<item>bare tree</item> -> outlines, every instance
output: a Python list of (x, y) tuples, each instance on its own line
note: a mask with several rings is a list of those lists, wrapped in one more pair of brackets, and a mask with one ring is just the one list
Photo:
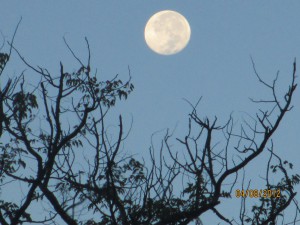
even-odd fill
[[(0, 54), (0, 68), (2, 73), (11, 54), (12, 49), (18, 54), (26, 66), (36, 73), (38, 82), (33, 87), (29, 86), (24, 73), (13, 80), (9, 80), (0, 93), (1, 109), (0, 173), (1, 188), (4, 191), (18, 181), (24, 193), (17, 202), (8, 197), (0, 199), (0, 224), (13, 225), (26, 223), (55, 224), (61, 219), (67, 224), (74, 225), (80, 224), (93, 225), (115, 224), (130, 225), (150, 224), (157, 225), (202, 224), (200, 217), (211, 210), (222, 222), (230, 224), (277, 224), (283, 211), (294, 204), (297, 216), (299, 209), (295, 197), (294, 186), (300, 182), (300, 175), (291, 174), (292, 164), (282, 159), (274, 150), (272, 137), (286, 114), (292, 107), (292, 99), (296, 86), (296, 62), (294, 62), (290, 85), (282, 99), (276, 93), (277, 76), (270, 85), (257, 74), (253, 60), (254, 71), (260, 81), (272, 93), (272, 100), (251, 100), (268, 106), (266, 110), (260, 109), (256, 116), (246, 120), (236, 129), (232, 115), (222, 126), (217, 119), (201, 118), (197, 111), (199, 102), (192, 106), (188, 119), (188, 133), (182, 138), (176, 138), (178, 145), (185, 151), (176, 151), (170, 142), (174, 139), (168, 130), (165, 135), (158, 150), (150, 146), (150, 165), (124, 152), (124, 142), (129, 132), (124, 129), (122, 115), (119, 116), (117, 126), (113, 126), (109, 117), (109, 109), (114, 106), (118, 99), (126, 98), (134, 88), (129, 79), (124, 83), (116, 77), (106, 81), (99, 81), (90, 64), (90, 47), (86, 38), (88, 54), (86, 64), (82, 61), (65, 41), (67, 47), (79, 65), (79, 69), (69, 73), (60, 62), (60, 73), (54, 76), (45, 68), (32, 66), (10, 42), (10, 54)], [(239, 189), (250, 189), (242, 177), (243, 187), (237, 186), (237, 181), (252, 161), (264, 152), (270, 152), (266, 162), (265, 191), (235, 191)], [(237, 197), (235, 195), (242, 196), (239, 218), (234, 218), (230, 215), (225, 215), (217, 208), (225, 199)], [(255, 197), (257, 201), (251, 206), (251, 214), (247, 213), (246, 196)], [(217, 148), (215, 138), (223, 138), (225, 145)], [(36, 214), (32, 207), (43, 207), (44, 215)], [(276, 172), (277, 183), (272, 183), (271, 175)], [(224, 185), (227, 180), (232, 181), (230, 187)]]
[[(40, 67), (36, 68), (30, 65), (13, 46), (13, 42), (9, 43), (26, 65), (40, 76), (40, 80), (33, 90), (28, 90), (25, 80), (26, 75), (22, 74), (13, 81), (9, 80), (1, 94), (1, 123), (2, 127), (1, 152), (1, 176), (2, 186), (8, 183), (17, 181), (23, 184), (22, 188), (27, 187), (22, 200), (17, 204), (2, 200), (0, 210), (0, 223), (5, 224), (18, 224), (26, 222), (37, 222), (28, 211), (31, 205), (46, 198), (51, 206), (48, 217), (38, 222), (44, 223), (53, 219), (57, 214), (68, 224), (78, 224), (76, 220), (69, 214), (71, 197), (60, 195), (67, 177), (76, 171), (69, 171), (72, 167), (72, 156), (76, 148), (83, 147), (81, 140), (85, 138), (84, 132), (95, 122), (103, 120), (105, 112), (102, 113), (102, 108), (106, 110), (116, 103), (117, 98), (126, 98), (133, 89), (130, 79), (123, 84), (117, 76), (110, 80), (98, 82), (96, 73), (92, 74), (90, 64), (90, 54), (89, 45), (86, 38), (88, 53), (88, 60), (86, 65), (79, 59), (71, 49), (67, 46), (80, 66), (77, 71), (70, 73), (66, 72), (62, 63), (60, 63), (60, 74), (54, 76), (46, 69)], [(1, 73), (9, 59), (10, 54), (1, 53)], [(36, 131), (34, 123), (38, 125), (40, 129)], [(98, 119), (96, 115), (101, 115)], [(73, 200), (71, 204), (76, 204)]]

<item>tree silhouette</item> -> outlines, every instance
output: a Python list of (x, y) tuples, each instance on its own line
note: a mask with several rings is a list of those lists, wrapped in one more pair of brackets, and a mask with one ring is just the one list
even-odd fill
[[(9, 81), (0, 92), (1, 107), (0, 172), (1, 190), (6, 191), (18, 182), (22, 194), (17, 201), (9, 195), (0, 199), (0, 223), (4, 225), (29, 224), (55, 224), (62, 219), (65, 224), (75, 225), (79, 224), (94, 225), (115, 224), (130, 225), (151, 224), (155, 225), (202, 224), (200, 217), (211, 210), (224, 224), (276, 224), (282, 215), (283, 211), (294, 204), (297, 214), (299, 210), (295, 197), (294, 186), (300, 182), (300, 176), (290, 172), (293, 166), (275, 153), (272, 138), (287, 112), (292, 109), (292, 99), (296, 86), (296, 62), (294, 62), (290, 85), (281, 101), (276, 92), (277, 76), (270, 85), (262, 79), (257, 72), (253, 61), (253, 67), (258, 79), (272, 94), (272, 100), (251, 100), (258, 103), (269, 104), (266, 110), (260, 109), (256, 115), (244, 121), (238, 130), (234, 125), (234, 120), (232, 116), (222, 125), (217, 118), (201, 118), (197, 111), (197, 104), (191, 104), (187, 134), (182, 138), (175, 138), (167, 131), (161, 143), (160, 150), (150, 146), (148, 164), (124, 152), (124, 142), (128, 134), (124, 129), (122, 115), (118, 116), (118, 128), (107, 125), (108, 116), (111, 108), (121, 99), (126, 99), (133, 89), (129, 69), (129, 79), (124, 82), (116, 77), (106, 81), (99, 81), (90, 63), (90, 47), (86, 38), (88, 52), (87, 63), (82, 61), (65, 41), (67, 47), (79, 65), (79, 69), (68, 73), (61, 61), (58, 75), (53, 75), (46, 68), (32, 66), (9, 41), (10, 53), (0, 53), (0, 68), (2, 73), (11, 55), (12, 49), (18, 54), (25, 65), (35, 72), (37, 84), (29, 86), (24, 73)], [(217, 208), (225, 199), (236, 198), (237, 189), (250, 189), (242, 178), (242, 186), (237, 185), (238, 175), (247, 169), (250, 162), (254, 161), (264, 152), (269, 152), (269, 158), (265, 159), (267, 164), (264, 191), (241, 192), (242, 197), (239, 218), (234, 218), (230, 215), (223, 215)], [(224, 137), (225, 144), (221, 149), (216, 148), (214, 138)], [(251, 214), (247, 210), (246, 195), (256, 201), (250, 207)], [(173, 139), (182, 150), (177, 152), (170, 143)], [(33, 207), (42, 207), (44, 214), (40, 215)], [(232, 180), (230, 187), (224, 185), (227, 180)], [(272, 178), (276, 172), (277, 184)], [(233, 160), (232, 155), (239, 159)]]

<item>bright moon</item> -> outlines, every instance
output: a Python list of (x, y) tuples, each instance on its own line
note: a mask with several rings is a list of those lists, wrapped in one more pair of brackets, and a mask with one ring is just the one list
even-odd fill
[(185, 17), (177, 12), (169, 10), (165, 10), (157, 13), (152, 16), (148, 21), (146, 25), (144, 34), (145, 36), (145, 40), (150, 49), (159, 54), (166, 55), (170, 55), (178, 53), (186, 47), (190, 39), (191, 31), (189, 24)]

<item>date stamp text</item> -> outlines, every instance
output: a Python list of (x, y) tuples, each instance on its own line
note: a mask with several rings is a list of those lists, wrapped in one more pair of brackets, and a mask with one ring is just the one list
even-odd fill
[(249, 197), (252, 198), (280, 198), (280, 189), (276, 190), (264, 189), (252, 189), (246, 190), (240, 189), (236, 189), (235, 192), (235, 196), (238, 198), (242, 197), (243, 198)]

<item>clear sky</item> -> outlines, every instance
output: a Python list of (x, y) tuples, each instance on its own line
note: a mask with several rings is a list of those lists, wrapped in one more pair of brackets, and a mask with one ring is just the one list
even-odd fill
[[(180, 137), (187, 131), (187, 120), (190, 108), (183, 98), (195, 103), (199, 97), (204, 96), (198, 108), (201, 117), (207, 116), (211, 118), (216, 115), (223, 124), (231, 112), (239, 118), (243, 111), (254, 115), (259, 106), (249, 102), (248, 97), (262, 98), (268, 96), (263, 86), (258, 83), (253, 71), (250, 56), (254, 59), (258, 71), (265, 80), (272, 81), (279, 69), (281, 86), (284, 89), (291, 76), (293, 59), (297, 58), (300, 66), (300, 1), (266, 1), (256, 0), (246, 1), (172, 0), (140, 1), (136, 0), (124, 1), (35, 1), (2, 1), (0, 7), (0, 30), (7, 40), (11, 38), (14, 30), (21, 16), (23, 18), (16, 37), (15, 46), (30, 63), (48, 68), (52, 73), (59, 72), (59, 60), (71, 71), (78, 66), (68, 51), (63, 41), (64, 36), (73, 49), (82, 59), (86, 59), (87, 53), (84, 37), (88, 38), (92, 54), (92, 67), (97, 68), (99, 79), (108, 79), (119, 73), (121, 79), (128, 79), (128, 65), (131, 70), (132, 81), (135, 86), (134, 92), (130, 95), (128, 100), (117, 105), (112, 111), (112, 118), (116, 118), (111, 124), (116, 124), (118, 113), (122, 113), (128, 125), (133, 117), (133, 126), (125, 147), (127, 151), (146, 156), (150, 145), (150, 137), (154, 132), (168, 128), (174, 129), (177, 125), (175, 134)], [(178, 54), (170, 56), (162, 56), (155, 53), (148, 48), (144, 40), (144, 28), (148, 19), (155, 13), (167, 9), (177, 11), (186, 17), (190, 24), (192, 33), (188, 46)], [(297, 89), (294, 100), (294, 109), (288, 114), (274, 137), (275, 151), (281, 156), (295, 164), (295, 172), (300, 173), (299, 153), (300, 139), (300, 104), (299, 91)], [(13, 54), (9, 70), (17, 75), (26, 67), (18, 62), (17, 55)], [(32, 71), (27, 70), (25, 74), (30, 79), (35, 79)], [(163, 132), (158, 134), (156, 140), (163, 136)], [(259, 171), (265, 168), (256, 167)], [(249, 171), (249, 176), (254, 175)]]

